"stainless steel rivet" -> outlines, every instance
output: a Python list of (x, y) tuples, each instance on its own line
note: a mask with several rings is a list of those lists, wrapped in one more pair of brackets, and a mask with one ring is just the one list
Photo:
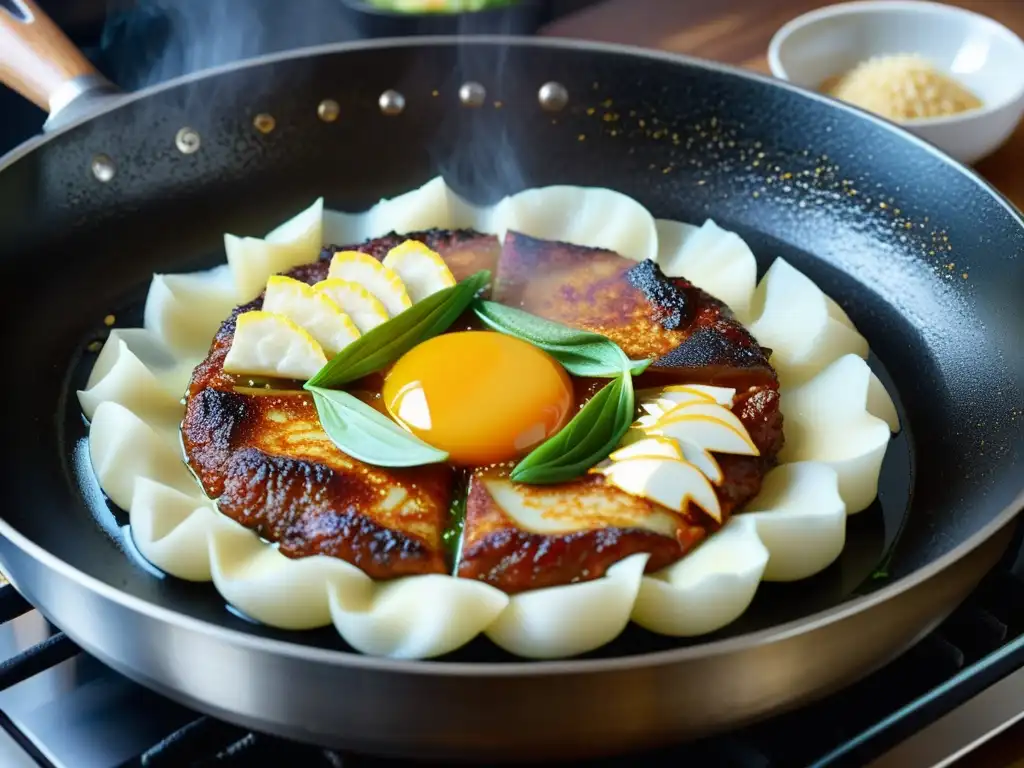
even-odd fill
[(317, 110), (317, 114), (320, 119), (325, 122), (334, 122), (338, 117), (340, 113), (340, 106), (337, 101), (330, 99), (325, 99), (318, 104)]
[(254, 127), (260, 132), (264, 134), (268, 134), (273, 131), (276, 126), (276, 120), (272, 115), (265, 113), (260, 113), (255, 116), (253, 120)]
[(104, 154), (99, 154), (93, 157), (91, 164), (91, 170), (95, 178), (101, 182), (106, 183), (113, 179), (115, 172), (115, 166), (113, 160), (108, 156)]
[(483, 105), (486, 99), (486, 90), (483, 85), (477, 82), (470, 81), (463, 84), (459, 89), (458, 93), (460, 102), (465, 106), (472, 107), (479, 107)]
[(393, 90), (387, 90), (380, 95), (379, 100), (379, 106), (383, 114), (391, 116), (400, 114), (405, 109), (405, 99), (403, 95), (397, 91)]
[(565, 87), (561, 84), (552, 80), (542, 85), (538, 92), (538, 97), (541, 107), (548, 111), (560, 111), (567, 105), (568, 99), (568, 93)]
[(197, 151), (200, 147), (201, 142), (199, 134), (193, 129), (187, 126), (181, 128), (177, 133), (175, 137), (175, 144), (178, 150), (184, 154), (191, 154)]

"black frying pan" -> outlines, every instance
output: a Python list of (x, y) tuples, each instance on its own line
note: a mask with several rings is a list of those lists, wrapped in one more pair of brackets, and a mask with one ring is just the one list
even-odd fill
[[(274, 56), (190, 77), (126, 97), (94, 98), (97, 80), (80, 57), (49, 70), (10, 41), (34, 29), (0, 11), (0, 74), (44, 73), (22, 88), (45, 106), (58, 86), (71, 103), (55, 116), (64, 125), (14, 151), (0, 163), (0, 314), (5, 332), (7, 404), (0, 427), (9, 455), (0, 467), (5, 490), (0, 561), (21, 590), (83, 647), (126, 674), (190, 705), (254, 728), (321, 743), (377, 752), (473, 757), (578, 756), (684, 739), (754, 719), (832, 691), (896, 656), (946, 616), (1000, 556), (1023, 498), (1024, 226), (1017, 212), (975, 175), (885, 122), (765, 78), (700, 62), (616, 47), (516, 39), (424, 39), (335, 46)], [(85, 432), (73, 392), (83, 385), (91, 359), (84, 347), (104, 334), (103, 316), (136, 326), (151, 272), (187, 270), (220, 262), (222, 232), (262, 233), (321, 193), (329, 206), (352, 211), (419, 185), (439, 172), (464, 196), (485, 203), (522, 188), (562, 183), (611, 187), (633, 196), (658, 216), (700, 222), (709, 215), (746, 238), (764, 264), (783, 255), (841, 303), (872, 344), (874, 368), (896, 395), (904, 430), (888, 449), (876, 505), (850, 520), (847, 546), (837, 564), (805, 583), (763, 586), (744, 618), (715, 635), (687, 643), (629, 629), (618, 641), (584, 658), (539, 664), (509, 658), (483, 640), (437, 662), (402, 662), (356, 655), (332, 631), (291, 633), (254, 625), (228, 612), (213, 588), (154, 576), (125, 550), (125, 516), (92, 493), (81, 447)], [(565, 84), (569, 105), (555, 115), (538, 106), (538, 88), (549, 80)], [(455, 96), (467, 79), (487, 86), (487, 105), (469, 110)], [(402, 114), (383, 115), (377, 99), (390, 88), (406, 97)], [(181, 153), (174, 137), (186, 125), (202, 137), (198, 152)], [(341, 105), (337, 122), (318, 120), (317, 105), (327, 97)], [(258, 113), (273, 115), (275, 128), (267, 134), (253, 127)], [(47, 35), (51, 60), (64, 41)]]

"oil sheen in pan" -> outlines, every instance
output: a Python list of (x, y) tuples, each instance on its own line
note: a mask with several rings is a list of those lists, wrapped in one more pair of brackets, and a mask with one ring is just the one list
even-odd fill
[[(822, 573), (795, 583), (762, 582), (751, 606), (737, 621), (714, 633), (688, 639), (659, 636), (630, 623), (620, 637), (605, 646), (582, 656), (587, 659), (634, 655), (711, 641), (758, 631), (824, 610), (885, 584), (884, 564), (905, 523), (913, 485), (913, 432), (894, 381), (880, 361), (872, 354), (867, 361), (893, 398), (902, 426), (887, 448), (879, 480), (879, 495), (870, 507), (847, 519), (846, 544), (839, 558)], [(127, 514), (108, 501), (99, 490), (86, 456), (87, 430), (74, 392), (84, 387), (96, 357), (89, 344), (104, 337), (106, 329), (100, 324), (95, 334), (82, 340), (80, 354), (65, 384), (63, 456), (76, 481), (85, 506), (104, 532), (115, 531), (118, 548), (151, 579), (154, 568), (142, 559), (130, 537)], [(226, 604), (210, 583), (198, 584), (163, 576), (159, 591), (174, 593), (178, 603), (187, 602), (193, 616), (229, 628), (306, 645), (352, 651), (332, 627), (303, 631), (284, 631), (258, 624)], [(481, 636), (461, 649), (437, 660), (493, 662), (522, 661), (498, 648)], [(141, 327), (145, 295), (144, 289), (125, 305), (115, 309), (116, 327)], [(802, 267), (809, 256), (775, 241), (769, 252)], [(841, 284), (856, 285), (832, 268), (825, 266)], [(213, 265), (224, 258), (219, 253), (208, 260)], [(865, 323), (863, 328), (870, 341), (871, 323)]]

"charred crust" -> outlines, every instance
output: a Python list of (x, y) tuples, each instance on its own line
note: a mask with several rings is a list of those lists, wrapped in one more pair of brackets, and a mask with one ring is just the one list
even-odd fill
[(437, 251), (489, 236), (471, 229), (454, 230), (434, 228), (400, 235), (393, 231), (380, 237), (371, 239), (360, 244), (340, 246), (336, 245), (323, 246), (319, 259), (329, 261), (334, 254), (340, 251), (356, 251), (368, 254), (381, 261), (389, 250), (407, 240), (414, 240), (424, 243), (428, 248)]
[(215, 497), (221, 493), (223, 482), (223, 469), (237, 443), (245, 437), (246, 425), (250, 412), (249, 404), (243, 395), (207, 387), (197, 392), (190, 397), (182, 427), (182, 438), (189, 464), (198, 477), (208, 495)]
[(692, 315), (692, 303), (686, 293), (672, 280), (666, 277), (655, 263), (651, 259), (646, 259), (627, 271), (625, 275), (627, 282), (643, 294), (653, 309), (654, 318), (667, 330), (672, 331), (679, 330), (690, 323)]
[(763, 367), (767, 365), (767, 360), (761, 348), (755, 345), (748, 345), (737, 343), (733, 336), (723, 333), (718, 327), (697, 327), (674, 349), (657, 360), (654, 364), (660, 367), (687, 368), (704, 368), (714, 366), (727, 366), (735, 368), (746, 368)]
[(341, 558), (357, 566), (372, 578), (385, 579), (405, 575), (446, 572), (444, 558), (419, 538), (384, 527), (359, 511), (376, 491), (355, 476), (341, 474), (320, 463), (269, 455), (251, 446), (234, 452), (226, 467), (223, 493), (217, 502), (220, 511), (268, 540), (278, 543), (281, 554), (294, 558), (323, 555)]

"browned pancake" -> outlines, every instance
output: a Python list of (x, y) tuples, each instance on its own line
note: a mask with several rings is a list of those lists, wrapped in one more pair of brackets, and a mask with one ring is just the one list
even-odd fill
[[(367, 465), (340, 452), (322, 431), (310, 396), (296, 388), (283, 392), (276, 386), (269, 391), (245, 386), (250, 382), (223, 372), (223, 361), (232, 342), (237, 315), (262, 306), (262, 296), (235, 310), (218, 331), (207, 359), (194, 370), (181, 432), (187, 459), (208, 494), (218, 500), (219, 511), (281, 546), (280, 551), (291, 558), (320, 554), (343, 558), (379, 580), (410, 574), (449, 572), (441, 537), (449, 520), (453, 482), (452, 469), (442, 465), (405, 469), (388, 469)], [(382, 258), (388, 250), (406, 239), (419, 239), (441, 254), (458, 278), (495, 265), (499, 249), (494, 238), (471, 232), (434, 230), (401, 237), (391, 235), (350, 248)], [(327, 277), (330, 255), (339, 248), (327, 248), (320, 261), (291, 270), (287, 275), (311, 285)]]
[[(232, 342), (237, 314), (262, 306), (262, 297), (234, 311), (219, 330), (207, 359), (194, 371), (181, 433), (189, 463), (222, 512), (278, 545), (290, 558), (321, 554), (345, 559), (379, 580), (409, 574), (450, 572), (443, 538), (450, 523), (453, 489), (466, 487), (447, 465), (395, 470), (373, 467), (346, 456), (323, 433), (310, 398), (293, 383), (266, 385), (223, 373), (223, 360)], [(310, 285), (326, 277), (331, 254), (339, 250), (358, 250), (380, 258), (401, 241), (416, 238), (439, 252), (459, 281), (484, 268), (495, 272), (495, 299), (547, 318), (610, 336), (633, 358), (657, 357), (657, 363), (635, 382), (638, 388), (669, 383), (711, 383), (738, 388), (735, 411), (763, 454), (759, 457), (717, 456), (726, 479), (718, 492), (726, 515), (756, 494), (783, 441), (776, 380), (763, 351), (723, 305), (682, 279), (666, 279), (651, 262), (637, 264), (610, 252), (536, 240), (510, 232), (502, 249), (494, 238), (473, 232), (433, 230), (400, 237), (391, 235), (356, 246), (325, 248), (318, 262), (293, 269), (286, 274)], [(715, 526), (695, 507), (682, 516), (613, 488), (597, 475), (556, 486), (536, 487), (513, 484), (492, 468), (471, 476), (457, 575), (485, 581), (509, 592), (597, 578), (621, 558), (639, 552), (650, 553), (649, 571), (671, 564), (700, 542)], [(575, 380), (577, 399), (582, 405), (605, 381)], [(379, 391), (379, 376), (353, 384), (353, 390)], [(536, 514), (536, 527), (516, 523)], [(475, 325), (467, 316), (452, 329)]]
[(610, 251), (536, 239), (510, 231), (502, 249), (495, 281), (494, 300), (579, 329), (596, 332), (611, 338), (633, 359), (655, 358), (655, 363), (639, 386), (647, 386), (654, 380), (734, 386), (730, 381), (778, 383), (768, 360), (771, 351), (761, 348), (747, 330), (735, 320), (727, 306), (682, 278), (666, 278), (652, 261), (637, 263)]
[[(636, 378), (637, 387), (671, 383), (714, 384), (738, 389), (733, 411), (747, 428), (761, 456), (716, 455), (725, 479), (717, 489), (724, 519), (759, 492), (763, 475), (772, 467), (783, 440), (777, 380), (764, 351), (724, 305), (683, 279), (667, 279), (652, 262), (637, 263), (608, 251), (544, 241), (509, 232), (498, 265), (493, 298), (544, 318), (611, 337), (632, 359), (656, 358), (650, 372)], [(560, 485), (554, 489), (513, 484), (490, 473), (471, 478), (458, 575), (478, 579), (511, 592), (600, 577), (613, 563), (638, 552), (649, 552), (648, 572), (678, 560), (717, 526), (693, 504), (682, 516), (625, 493), (592, 476)], [(553, 530), (561, 520), (563, 531)]]
[[(533, 486), (514, 483), (491, 472), (471, 477), (457, 575), (484, 581), (510, 593), (600, 578), (610, 566), (635, 553), (649, 553), (648, 573), (672, 564), (706, 537), (708, 522), (691, 515), (678, 515), (646, 500), (628, 494), (605, 482), (603, 476), (591, 475), (565, 484)], [(526, 527), (513, 516), (527, 510), (564, 526), (562, 531), (540, 533)]]

